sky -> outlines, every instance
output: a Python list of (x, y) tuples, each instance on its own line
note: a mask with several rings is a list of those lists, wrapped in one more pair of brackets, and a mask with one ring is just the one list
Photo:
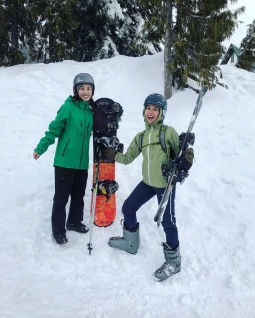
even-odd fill
[[(142, 112), (144, 99), (151, 93), (163, 93), (163, 53), (136, 58), (121, 56), (89, 63), (69, 61), (50, 64), (19, 65), (0, 69), (0, 225), (0, 318), (153, 318), (157, 317), (208, 318), (255, 318), (255, 217), (254, 213), (255, 199), (254, 190), (255, 122), (255, 74), (237, 68), (233, 65), (222, 65), (223, 81), (229, 89), (218, 86), (204, 95), (202, 107), (193, 130), (196, 136), (194, 147), (195, 161), (186, 182), (177, 186), (176, 201), (176, 213), (182, 259), (182, 269), (180, 273), (160, 283), (153, 280), (152, 273), (164, 263), (163, 251), (161, 244), (165, 239), (162, 227), (157, 227), (153, 219), (157, 209), (156, 198), (152, 199), (138, 211), (141, 246), (136, 256), (110, 248), (107, 243), (110, 237), (122, 235), (121, 219), (123, 218), (121, 208), (124, 201), (141, 179), (141, 156), (128, 166), (116, 164), (116, 179), (119, 184), (117, 195), (117, 214), (114, 223), (106, 228), (94, 227), (92, 255), (88, 253), (87, 244), (90, 236), (72, 232), (67, 233), (69, 242), (61, 247), (52, 241), (50, 220), (54, 187), (53, 159), (56, 145), (52, 145), (36, 162), (31, 156), (34, 149), (63, 102), (72, 92), (73, 77), (82, 71), (92, 75), (96, 84), (95, 98), (108, 97), (121, 104), (124, 111), (118, 134), (126, 149), (137, 132), (144, 130)], [(198, 96), (192, 89), (176, 92), (168, 102), (168, 109), (164, 123), (174, 127), (179, 134), (186, 131)], [(92, 161), (90, 161), (89, 176), (85, 198), (84, 223), (89, 226), (92, 177)], [(188, 83), (195, 87), (193, 80)]]
[(240, 23), (238, 27), (233, 34), (230, 39), (226, 39), (223, 43), (226, 48), (228, 48), (231, 43), (232, 43), (238, 47), (240, 47), (241, 42), (242, 40), (246, 35), (247, 29), (247, 25), (252, 23), (255, 19), (255, 13), (254, 4), (255, 4), (254, 0), (238, 0), (236, 4), (231, 4), (229, 0), (229, 7), (231, 10), (234, 9), (244, 6), (246, 7), (245, 13), (239, 16), (238, 21), (242, 21), (244, 23)]

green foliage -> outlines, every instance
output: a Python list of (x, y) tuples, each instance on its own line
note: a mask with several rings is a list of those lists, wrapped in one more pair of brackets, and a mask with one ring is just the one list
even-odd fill
[(88, 61), (111, 57), (120, 54), (128, 56), (139, 56), (145, 54), (151, 54), (160, 50), (159, 46), (155, 43), (151, 43), (154, 50), (149, 49), (151, 42), (144, 39), (141, 36), (138, 31), (140, 22), (144, 17), (144, 11), (142, 7), (138, 7), (135, 0), (120, 0), (116, 1), (102, 0), (93, 0), (89, 1), (78, 1), (75, 11), (78, 21), (81, 21), (75, 35), (77, 45), (75, 50), (75, 54), (79, 61)]
[(47, 63), (61, 61), (65, 59), (73, 59), (73, 50), (74, 44), (73, 33), (79, 24), (73, 16), (73, 7), (77, 4), (77, 0), (68, 0), (64, 1), (58, 0), (33, 0), (29, 9), (30, 19), (35, 29), (34, 36), (30, 38), (28, 43), (30, 51), (30, 57), (32, 61), (42, 61)]
[(255, 21), (254, 19), (253, 23), (248, 25), (248, 29), (247, 32), (246, 37), (242, 40), (240, 48), (242, 52), (239, 58), (238, 62), (236, 66), (243, 69), (250, 71), (255, 71)]
[[(146, 31), (150, 32), (156, 28), (157, 32), (152, 33), (156, 40), (160, 41), (165, 35), (166, 28), (168, 28), (169, 24), (173, 27), (170, 31), (172, 56), (172, 60), (167, 69), (178, 79), (178, 88), (184, 88), (187, 82), (189, 75), (194, 74), (201, 85), (208, 84), (213, 87), (217, 79), (214, 72), (218, 69), (217, 65), (224, 52), (224, 48), (221, 43), (225, 39), (230, 37), (237, 26), (237, 19), (240, 14), (244, 12), (245, 8), (241, 7), (235, 11), (228, 10), (228, 0), (220, 0), (216, 1), (204, 0), (167, 0), (163, 1), (155, 0), (139, 0), (144, 5), (146, 5), (151, 14), (150, 19), (145, 25)], [(168, 1), (171, 1), (174, 8), (173, 13), (173, 21), (167, 21), (165, 8)]]
[(102, 49), (104, 39), (106, 35), (106, 30), (105, 23), (107, 20), (106, 0), (100, 1), (93, 0), (91, 1), (78, 1), (77, 5), (74, 10), (75, 10), (75, 15), (80, 22), (74, 34), (76, 45), (74, 51), (76, 57), (78, 61), (90, 61), (105, 57), (102, 52), (99, 51)]
[(14, 65), (25, 61), (25, 51), (30, 53), (28, 57), (29, 62), (43, 62), (47, 63), (61, 61), (65, 59), (72, 59), (80, 61), (90, 61), (114, 56), (120, 54), (131, 56), (139, 56), (145, 54), (152, 54), (161, 50), (158, 42), (153, 40), (153, 35), (148, 39), (142, 35), (139, 31), (146, 18), (145, 12), (143, 6), (137, 6), (136, 0), (15, 0), (11, 1), (7, 0), (0, 0), (0, 45), (1, 49), (0, 58), (0, 65)]
[(26, 9), (25, 11), (26, 0), (22, 0), (6, 1), (0, 0), (0, 39), (1, 43), (0, 45), (1, 49), (0, 58), (0, 65), (9, 66), (21, 63), (25, 61), (21, 51), (25, 45), (25, 37), (26, 15)]

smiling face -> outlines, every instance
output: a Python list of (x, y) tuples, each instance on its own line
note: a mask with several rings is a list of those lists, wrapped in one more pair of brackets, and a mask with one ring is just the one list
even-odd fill
[(150, 104), (148, 104), (145, 109), (144, 115), (146, 120), (147, 120), (148, 124), (150, 124), (157, 120), (159, 116), (160, 111), (159, 108), (154, 105)]
[(78, 92), (78, 96), (84, 101), (89, 101), (91, 99), (92, 95), (92, 89), (91, 85), (87, 84), (83, 84), (80, 88)]

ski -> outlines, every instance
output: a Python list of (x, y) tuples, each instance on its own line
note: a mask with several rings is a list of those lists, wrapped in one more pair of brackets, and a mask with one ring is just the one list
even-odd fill
[[(176, 159), (171, 163), (168, 173), (168, 183), (161, 200), (156, 213), (154, 217), (154, 221), (157, 222), (158, 228), (161, 223), (161, 218), (165, 210), (174, 185), (176, 183), (179, 171), (178, 168), (179, 161), (178, 160), (182, 155), (184, 151), (188, 148), (189, 144), (191, 144), (191, 139), (194, 143), (194, 136), (192, 136), (191, 132), (193, 128), (198, 115), (202, 105), (202, 99), (209, 87), (205, 85), (201, 89), (199, 93), (193, 113), (191, 118), (187, 132), (184, 137), (180, 145), (179, 152)], [(182, 182), (188, 176), (188, 172), (182, 176)]]

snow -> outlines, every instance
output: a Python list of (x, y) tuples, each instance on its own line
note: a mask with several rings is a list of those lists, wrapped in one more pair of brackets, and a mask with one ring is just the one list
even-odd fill
[[(182, 272), (161, 283), (154, 281), (151, 274), (164, 262), (161, 244), (165, 239), (162, 227), (158, 228), (153, 220), (157, 207), (156, 198), (150, 201), (142, 207), (138, 213), (141, 235), (141, 244), (137, 256), (110, 248), (107, 244), (109, 237), (123, 234), (120, 223), (122, 218), (121, 207), (126, 198), (141, 179), (141, 156), (128, 166), (117, 164), (117, 178), (120, 188), (117, 193), (117, 220), (107, 228), (94, 227), (92, 253), (89, 257), (87, 246), (89, 235), (67, 232), (69, 243), (60, 247), (52, 241), (50, 220), (54, 185), (53, 157), (55, 149), (55, 144), (36, 162), (32, 157), (33, 150), (66, 97), (72, 93), (72, 82), (75, 75), (81, 72), (88, 72), (93, 76), (96, 84), (95, 98), (108, 97), (122, 104), (124, 112), (118, 135), (126, 149), (136, 133), (143, 130), (142, 105), (147, 95), (154, 92), (163, 93), (163, 53), (135, 58), (122, 56), (86, 63), (70, 61), (48, 64), (19, 65), (0, 69), (0, 176), (0, 285), (0, 318), (152, 318), (156, 317), (209, 318), (255, 318), (255, 217), (254, 212), (255, 200), (254, 189), (255, 171), (254, 167), (255, 145), (254, 139), (255, 103), (255, 74), (227, 65), (221, 66), (223, 77), (221, 81), (228, 85), (228, 90), (218, 85), (204, 96), (202, 107), (194, 128), (196, 139), (194, 147), (196, 160), (185, 183), (177, 186), (176, 212), (182, 258)], [(197, 97), (194, 91), (189, 89), (174, 94), (169, 101), (165, 124), (174, 126), (179, 133), (186, 131)], [(91, 162), (85, 199), (84, 221), (88, 226), (92, 178)]]

